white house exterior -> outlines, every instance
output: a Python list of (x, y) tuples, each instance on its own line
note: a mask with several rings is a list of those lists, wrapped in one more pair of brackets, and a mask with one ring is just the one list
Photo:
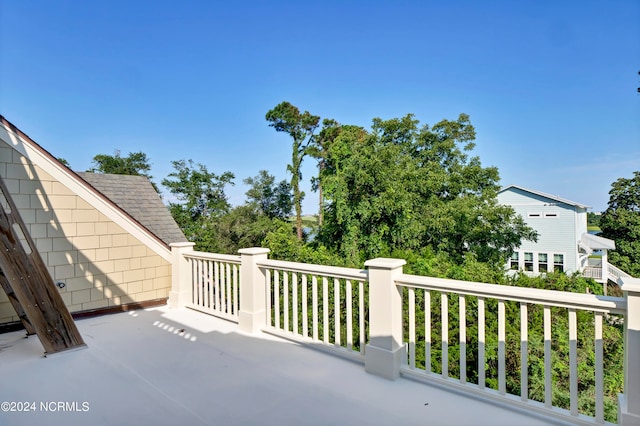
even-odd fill
[[(587, 212), (588, 206), (556, 196), (514, 185), (509, 185), (499, 190), (498, 199), (499, 204), (510, 205), (538, 234), (538, 242), (524, 241), (508, 262), (508, 269), (516, 271), (522, 271), (534, 275), (545, 272), (558, 271), (568, 273), (588, 271), (587, 275), (606, 283), (608, 273), (607, 250), (615, 249), (615, 241), (589, 234), (587, 228)], [(589, 268), (589, 256), (595, 251), (601, 251), (602, 260), (597, 268)], [(594, 275), (593, 269), (600, 271)]]

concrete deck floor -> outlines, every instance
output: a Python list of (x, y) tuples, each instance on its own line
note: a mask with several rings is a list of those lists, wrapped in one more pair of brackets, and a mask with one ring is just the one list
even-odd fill
[(45, 357), (39, 340), (34, 336), (25, 339), (23, 331), (0, 335), (0, 402), (14, 402), (14, 409), (25, 403), (36, 410), (27, 412), (5, 412), (6, 403), (0, 412), (0, 425), (242, 425), (549, 425), (550, 421), (408, 379), (390, 381), (366, 373), (362, 365), (268, 335), (250, 336), (236, 332), (237, 325), (195, 311), (162, 307), (76, 321), (89, 348)]

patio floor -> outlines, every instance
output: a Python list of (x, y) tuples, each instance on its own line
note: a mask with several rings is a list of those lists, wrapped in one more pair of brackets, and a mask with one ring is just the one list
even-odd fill
[[(268, 335), (250, 336), (238, 332), (235, 324), (190, 310), (163, 307), (80, 320), (76, 322), (89, 348), (43, 357), (43, 347), (36, 336), (24, 338), (24, 332), (0, 334), (0, 403), (0, 425), (196, 425), (271, 425), (306, 424), (331, 425), (549, 425), (549, 420), (407, 379), (390, 381), (366, 373), (362, 365)], [(30, 412), (5, 412), (6, 408), (23, 409), (26, 402)]]

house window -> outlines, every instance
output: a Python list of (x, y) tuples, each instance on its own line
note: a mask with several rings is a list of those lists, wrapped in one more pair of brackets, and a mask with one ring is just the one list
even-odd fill
[(538, 268), (539, 272), (547, 272), (548, 270), (548, 254), (546, 253), (539, 253), (538, 256)]
[(529, 252), (525, 252), (524, 255), (524, 270), (527, 271), (533, 271), (533, 253)]
[(542, 216), (541, 213), (530, 213), (532, 212), (528, 213), (528, 217), (531, 218), (540, 218)]
[(564, 255), (560, 254), (554, 254), (554, 271), (557, 272), (564, 272)]
[(545, 213), (544, 216), (546, 218), (556, 218), (558, 217), (557, 213)]
[(514, 252), (511, 256), (510, 261), (510, 269), (514, 270), (518, 270), (519, 268), (519, 254), (518, 252)]

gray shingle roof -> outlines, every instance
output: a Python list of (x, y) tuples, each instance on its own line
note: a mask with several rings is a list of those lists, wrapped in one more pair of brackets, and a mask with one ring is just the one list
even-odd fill
[(168, 245), (177, 242), (187, 242), (186, 238), (171, 215), (168, 209), (163, 203), (159, 195), (146, 177), (125, 175), (77, 172), (80, 177), (122, 209), (148, 230)]

